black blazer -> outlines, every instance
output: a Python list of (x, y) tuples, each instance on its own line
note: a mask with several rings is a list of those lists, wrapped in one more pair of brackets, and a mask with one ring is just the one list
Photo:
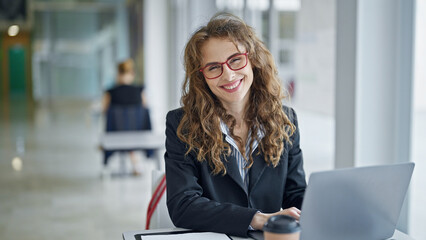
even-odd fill
[(203, 231), (219, 232), (239, 236), (247, 236), (248, 229), (254, 214), (258, 211), (266, 213), (271, 213), (294, 206), (300, 209), (306, 187), (305, 174), (303, 168), (303, 161), (302, 152), (299, 146), (299, 134), (296, 115), (293, 109), (284, 107), (285, 112), (296, 126), (296, 131), (291, 137), (292, 145), (286, 144), (279, 164), (275, 169), (265, 163), (263, 154), (256, 155), (257, 149), (253, 153), (253, 164), (249, 171), (249, 188), (245, 188), (236, 163), (231, 155), (227, 160), (222, 159), (226, 167), (227, 173), (224, 177), (221, 173), (213, 176), (207, 160), (201, 163), (197, 161), (195, 151), (185, 155), (187, 147), (177, 136), (177, 128), (183, 116), (183, 109), (178, 109), (171, 111), (167, 114), (166, 129), (166, 147), (165, 160), (167, 183), (167, 204), (170, 216), (175, 226)]

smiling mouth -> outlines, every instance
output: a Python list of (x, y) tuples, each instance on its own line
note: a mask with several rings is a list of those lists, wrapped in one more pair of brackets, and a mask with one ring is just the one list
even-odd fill
[(232, 84), (221, 86), (224, 88), (228, 90), (230, 90), (234, 89), (239, 86), (240, 82), (241, 84), (242, 79), (241, 79), (237, 81), (236, 81)]

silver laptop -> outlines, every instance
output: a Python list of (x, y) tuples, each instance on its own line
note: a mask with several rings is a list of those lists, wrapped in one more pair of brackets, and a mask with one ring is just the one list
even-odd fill
[(414, 162), (401, 164), (343, 169), (313, 173), (310, 176), (304, 199), (300, 221), (301, 227), (301, 240), (308, 240), (381, 240), (390, 238), (394, 233), (414, 167)]

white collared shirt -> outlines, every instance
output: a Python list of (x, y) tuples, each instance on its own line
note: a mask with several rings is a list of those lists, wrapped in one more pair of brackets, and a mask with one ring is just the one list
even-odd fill
[[(226, 135), (225, 141), (226, 140), (231, 146), (231, 151), (232, 149), (231, 155), (234, 156), (237, 162), (238, 168), (244, 184), (246, 188), (247, 189), (248, 189), (249, 179), (248, 174), (248, 170), (246, 167), (248, 163), (244, 158), (238, 147), (237, 143), (236, 142), (231, 136), (228, 126), (221, 120), (220, 121), (220, 125), (222, 133)], [(245, 155), (246, 159), (249, 159), (249, 155), (253, 153), (258, 146), (259, 142), (255, 138), (253, 142), (252, 150), (249, 154), (249, 151), (250, 147), (249, 146), (251, 139), (251, 132), (249, 132), (245, 147)], [(259, 130), (257, 134), (260, 141), (262, 139), (264, 135), (263, 131)]]

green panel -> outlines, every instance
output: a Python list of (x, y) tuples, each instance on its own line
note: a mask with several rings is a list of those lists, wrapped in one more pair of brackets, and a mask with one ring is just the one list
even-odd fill
[(15, 45), (9, 49), (9, 78), (10, 94), (25, 94), (26, 82), (26, 77), (25, 57), (26, 53), (24, 47), (20, 45)]

